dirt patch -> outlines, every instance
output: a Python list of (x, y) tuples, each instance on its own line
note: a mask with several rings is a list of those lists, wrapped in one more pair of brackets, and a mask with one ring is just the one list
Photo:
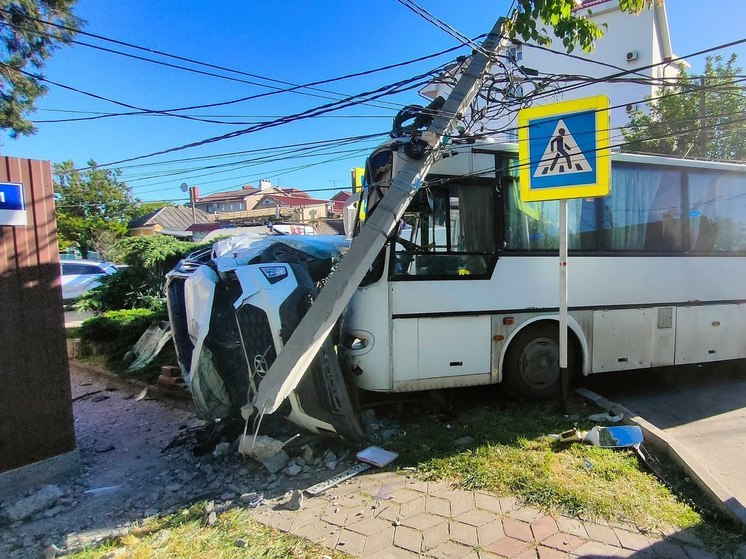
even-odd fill
[[(143, 395), (141, 387), (94, 374), (72, 362), (71, 381), (77, 444), (83, 465), (76, 475), (56, 484), (60, 494), (30, 516), (14, 521), (0, 509), (0, 556), (12, 559), (43, 557), (45, 549), (54, 544), (60, 549), (59, 554), (83, 547), (126, 531), (132, 524), (150, 516), (168, 513), (200, 500), (240, 502), (240, 495), (255, 492), (273, 498), (292, 490), (312, 485), (349, 466), (350, 450), (336, 441), (305, 436), (298, 437), (288, 451), (291, 462), (276, 474), (271, 474), (261, 465), (237, 453), (238, 440), (218, 445), (216, 451), (196, 457), (194, 433), (204, 424), (195, 417), (188, 402)], [(296, 433), (292, 425), (280, 420), (264, 420), (261, 433), (285, 440)], [(41, 484), (34, 492), (42, 491)]]

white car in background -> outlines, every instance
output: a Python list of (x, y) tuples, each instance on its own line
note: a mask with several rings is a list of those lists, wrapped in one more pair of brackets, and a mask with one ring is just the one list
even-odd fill
[(70, 301), (78, 298), (84, 293), (100, 284), (100, 280), (103, 276), (114, 274), (119, 269), (115, 265), (109, 262), (104, 262), (89, 260), (62, 260), (61, 265), (62, 287), (63, 301)]

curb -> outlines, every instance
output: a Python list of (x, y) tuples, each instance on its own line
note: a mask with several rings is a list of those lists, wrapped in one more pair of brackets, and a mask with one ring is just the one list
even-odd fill
[(162, 386), (158, 384), (149, 384), (140, 380), (121, 377), (103, 368), (78, 361), (73, 359), (69, 359), (70, 368), (74, 368), (104, 378), (109, 382), (121, 388), (135, 392), (147, 389), (150, 396), (162, 400), (167, 400), (177, 406), (193, 411), (193, 403), (190, 395), (187, 391), (173, 385)]
[(639, 426), (643, 432), (645, 442), (660, 450), (665, 451), (672, 460), (684, 470), (687, 474), (703, 491), (708, 498), (726, 515), (742, 525), (746, 526), (746, 507), (731, 494), (687, 449), (681, 442), (620, 404), (614, 403), (590, 390), (583, 388), (578, 388), (575, 392), (606, 411), (617, 413), (623, 413), (625, 423)]

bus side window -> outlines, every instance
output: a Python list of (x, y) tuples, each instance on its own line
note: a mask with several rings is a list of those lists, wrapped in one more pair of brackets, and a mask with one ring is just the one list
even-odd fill
[(695, 252), (708, 252), (717, 253), (746, 251), (746, 199), (743, 194), (746, 190), (746, 179), (741, 173), (720, 173), (699, 170), (688, 172), (689, 204), (687, 211), (690, 222), (689, 233), (691, 250)]

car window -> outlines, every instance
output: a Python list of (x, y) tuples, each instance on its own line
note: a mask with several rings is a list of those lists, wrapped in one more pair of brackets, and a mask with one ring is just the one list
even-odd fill
[(99, 266), (87, 264), (71, 263), (62, 263), (62, 275), (91, 275), (104, 274), (105, 272)]

